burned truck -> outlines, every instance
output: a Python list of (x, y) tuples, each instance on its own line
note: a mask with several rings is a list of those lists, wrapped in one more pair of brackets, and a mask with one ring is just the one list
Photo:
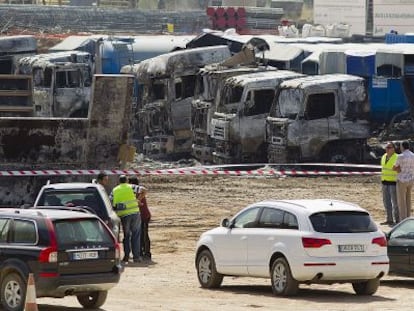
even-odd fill
[(13, 116), (33, 116), (32, 94), (33, 95), (32, 79), (31, 75), (15, 75), (19, 59), (35, 54), (37, 49), (37, 42), (34, 36), (20, 35), (22, 36), (9, 36), (0, 38), (0, 49), (1, 53), (0, 58), (0, 116), (4, 117)]
[(369, 110), (369, 105), (366, 86), (363, 78), (342, 74), (332, 74), (300, 78), (286, 81), (281, 84), (266, 123), (266, 139), (268, 143), (268, 162), (273, 163), (300, 162), (308, 161), (310, 162), (357, 163), (366, 159), (367, 139), (370, 135)]
[(121, 73), (133, 73), (136, 77), (138, 85), (138, 97), (137, 102), (135, 140), (138, 148), (146, 155), (155, 158), (175, 158), (182, 156), (190, 155), (191, 151), (192, 135), (190, 123), (191, 113), (191, 103), (194, 95), (196, 76), (199, 69), (209, 64), (220, 62), (230, 57), (230, 52), (227, 46), (208, 47), (177, 51), (161, 55), (141, 62), (132, 66), (125, 66), (121, 69)]
[(215, 148), (213, 152), (213, 162), (218, 164), (233, 163), (240, 163), (265, 162), (267, 159), (267, 149), (265, 139), (265, 123), (278, 86), (282, 81), (303, 76), (295, 72), (281, 70), (247, 74), (233, 77), (226, 79), (223, 88), (216, 99), (217, 101), (215, 112), (211, 120), (210, 129), (210, 135), (214, 142)]
[[(0, 117), (0, 207), (11, 206), (18, 206), (25, 203), (29, 204), (33, 203), (40, 188), (49, 180), (53, 182), (78, 181), (90, 181), (91, 177), (67, 172), (64, 176), (56, 174), (57, 170), (114, 169), (120, 166), (120, 153), (125, 145), (129, 143), (129, 129), (131, 114), (131, 99), (133, 92), (133, 76), (123, 75), (94, 75), (93, 80), (90, 114), (88, 118)], [(21, 171), (29, 171), (33, 174), (15, 174)], [(50, 170), (52, 175), (47, 174), (46, 170)], [(12, 169), (15, 173), (8, 174)]]
[(212, 154), (214, 147), (214, 142), (209, 135), (211, 119), (215, 109), (215, 99), (217, 95), (221, 90), (225, 79), (235, 76), (245, 74), (256, 72), (272, 71), (276, 71), (278, 68), (259, 65), (255, 55), (260, 47), (250, 44), (248, 43), (244, 45), (241, 51), (230, 58), (220, 63), (208, 65), (201, 69), (197, 75), (194, 98), (191, 107), (191, 128), (193, 136), (192, 147), (192, 155), (202, 163), (212, 163), (213, 158)]
[(35, 37), (30, 35), (20, 35), (16, 36), (6, 36), (0, 38), (0, 49), (1, 53), (0, 58), (0, 74), (14, 74), (17, 68), (18, 60), (24, 57), (34, 55), (37, 49), (37, 42)]
[(60, 52), (48, 54), (42, 54), (21, 58), (18, 63), (17, 74), (24, 75), (30, 75), (33, 79), (33, 100), (34, 116), (45, 117), (87, 117), (90, 98), (92, 71), (92, 57), (88, 52), (73, 51), (68, 52)]

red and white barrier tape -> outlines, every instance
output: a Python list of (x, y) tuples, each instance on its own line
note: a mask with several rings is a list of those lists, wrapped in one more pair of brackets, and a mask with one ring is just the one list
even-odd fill
[(310, 170), (283, 170), (268, 169), (246, 170), (225, 170), (203, 169), (173, 169), (151, 170), (136, 170), (130, 169), (128, 170), (20, 170), (0, 171), (0, 177), (9, 176), (55, 176), (86, 175), (96, 175), (102, 172), (104, 172), (109, 175), (119, 175), (123, 174), (128, 175), (207, 175), (222, 175), (245, 176), (316, 176), (338, 176), (379, 175), (381, 171), (332, 171)]

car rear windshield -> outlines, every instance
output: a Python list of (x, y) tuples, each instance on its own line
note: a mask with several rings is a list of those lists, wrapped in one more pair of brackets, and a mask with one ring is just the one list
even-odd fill
[(97, 215), (102, 219), (106, 220), (108, 217), (105, 206), (96, 189), (77, 189), (63, 190), (49, 189), (45, 190), (39, 201), (37, 205), (40, 206), (80, 206), (87, 206), (94, 210)]
[(59, 248), (78, 247), (104, 246), (113, 245), (113, 238), (106, 227), (97, 219), (93, 218), (94, 219), (72, 219), (55, 221), (54, 223), (57, 241)]
[(373, 232), (377, 230), (377, 226), (375, 224), (372, 220), (368, 213), (364, 212), (352, 211), (336, 211), (334, 212), (324, 212), (316, 213), (310, 216), (310, 220), (315, 231), (325, 233), (350, 233), (369, 232)]

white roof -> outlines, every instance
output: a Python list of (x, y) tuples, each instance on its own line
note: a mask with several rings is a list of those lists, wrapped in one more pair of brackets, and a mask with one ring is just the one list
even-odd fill
[(71, 182), (67, 183), (58, 183), (50, 184), (43, 186), (46, 189), (50, 188), (51, 189), (63, 190), (68, 189), (80, 189), (91, 188), (95, 188), (99, 187), (99, 184), (94, 183), (74, 182)]
[(280, 70), (278, 71), (266, 71), (262, 72), (245, 74), (232, 77), (226, 79), (225, 83), (230, 83), (234, 85), (238, 85), (243, 86), (248, 84), (257, 83), (268, 81), (272, 85), (277, 85), (280, 83), (280, 79), (293, 78), (302, 76), (301, 74), (296, 72), (284, 70)]
[(202, 67), (208, 64), (220, 62), (230, 57), (231, 55), (227, 46), (212, 46), (208, 47), (205, 47), (181, 50), (160, 55), (143, 61), (138, 64), (125, 66), (121, 70), (122, 73), (136, 73), (139, 79), (146, 79), (157, 76), (164, 76), (164, 75), (177, 73), (178, 70), (185, 70), (189, 68), (196, 68)]
[(302, 89), (315, 86), (316, 85), (321, 86), (324, 84), (344, 82), (353, 81), (358, 81), (362, 82), (364, 79), (356, 76), (344, 74), (328, 74), (325, 75), (308, 76), (285, 81), (283, 82), (281, 87), (288, 88), (302, 88)]
[(296, 213), (309, 215), (320, 212), (333, 211), (349, 211), (368, 212), (358, 205), (348, 202), (332, 199), (299, 199), (297, 200), (269, 200), (255, 203), (254, 205), (264, 206), (262, 205), (277, 207), (283, 207), (291, 210), (296, 212)]

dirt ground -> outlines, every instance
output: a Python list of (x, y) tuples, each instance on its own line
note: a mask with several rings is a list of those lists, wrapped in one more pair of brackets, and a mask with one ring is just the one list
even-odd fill
[[(148, 176), (141, 178), (141, 182), (149, 188), (148, 200), (153, 216), (150, 232), (154, 265), (127, 266), (119, 284), (109, 292), (108, 298), (101, 310), (109, 311), (144, 310), (167, 310), (172, 311), (191, 310), (224, 310), (228, 311), (247, 310), (350, 310), (356, 311), (383, 310), (408, 310), (412, 308), (411, 292), (414, 288), (414, 280), (389, 276), (383, 280), (377, 293), (371, 297), (360, 297), (355, 295), (350, 284), (336, 284), (331, 286), (313, 285), (302, 285), (297, 298), (279, 298), (272, 295), (269, 279), (240, 278), (226, 277), (220, 289), (214, 290), (201, 289), (198, 283), (194, 263), (194, 253), (195, 245), (200, 233), (218, 225), (221, 219), (232, 215), (250, 203), (269, 198), (280, 199), (307, 198), (332, 198), (358, 203), (369, 211), (377, 222), (382, 222), (384, 218), (379, 177), (264, 178), (171, 176), (165, 177)], [(63, 299), (37, 298), (40, 311), (82, 310), (75, 297), (67, 297)], [(390, 228), (382, 227), (386, 232)]]

